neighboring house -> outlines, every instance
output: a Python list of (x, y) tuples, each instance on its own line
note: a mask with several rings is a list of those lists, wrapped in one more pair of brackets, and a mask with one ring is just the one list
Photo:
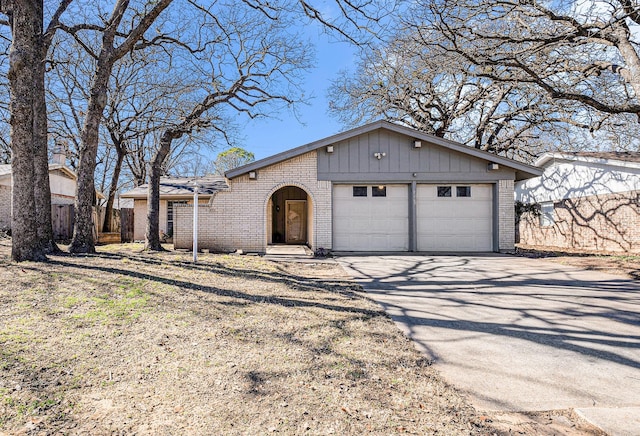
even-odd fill
[(538, 205), (520, 217), (519, 227), (519, 243), (527, 245), (576, 249), (590, 251), (640, 252), (640, 152), (579, 152), (575, 153), (546, 153), (535, 163), (544, 170), (542, 176), (516, 183), (516, 201), (530, 205)]
[[(197, 181), (199, 188), (199, 199), (198, 203), (202, 206), (206, 206), (217, 191), (229, 189), (223, 176), (207, 176), (198, 178), (183, 178), (161, 177), (160, 184), (160, 196), (159, 225), (161, 236), (164, 240), (170, 241), (174, 232), (175, 222), (175, 210), (177, 206), (182, 205), (193, 204), (194, 188), (194, 181)], [(146, 231), (148, 184), (144, 184), (120, 195), (121, 202), (128, 200), (133, 200), (134, 216), (134, 240), (144, 240)]]
[[(230, 170), (226, 174), (228, 188), (217, 190), (199, 209), (199, 247), (222, 251), (265, 252), (269, 244), (306, 244), (314, 250), (322, 248), (338, 251), (381, 251), (478, 252), (509, 250), (514, 249), (514, 182), (541, 175), (541, 171), (534, 167), (384, 121), (378, 121)], [(192, 248), (192, 204), (173, 208), (170, 215), (166, 205), (162, 214), (166, 230), (169, 214), (173, 220), (173, 235), (175, 248)], [(136, 235), (142, 235), (144, 223), (136, 219)], [(136, 208), (136, 217), (147, 215)], [(166, 193), (161, 197), (166, 203), (169, 198)]]
[[(54, 156), (54, 163), (49, 164), (49, 177), (51, 193), (51, 201), (53, 205), (69, 204), (73, 204), (75, 197), (77, 176), (73, 171), (64, 165), (64, 154), (55, 153)], [(11, 165), (0, 165), (0, 229), (9, 229), (11, 225), (12, 195), (12, 174)]]

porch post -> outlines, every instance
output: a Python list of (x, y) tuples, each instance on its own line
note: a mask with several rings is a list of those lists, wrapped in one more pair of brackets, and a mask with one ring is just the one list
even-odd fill
[(198, 242), (198, 192), (199, 188), (197, 183), (194, 179), (193, 185), (194, 183), (194, 195), (193, 218), (193, 262), (195, 263), (197, 262)]

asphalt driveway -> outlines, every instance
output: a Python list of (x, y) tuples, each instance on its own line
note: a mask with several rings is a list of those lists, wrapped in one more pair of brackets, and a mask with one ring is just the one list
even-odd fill
[(489, 254), (485, 256), (343, 256), (337, 260), (365, 289), (369, 297), (379, 302), (398, 325), (434, 363), (448, 381), (467, 393), (478, 410), (498, 410), (521, 411), (575, 408), (591, 421), (614, 434), (640, 434), (640, 283), (620, 277), (565, 266), (542, 260)]

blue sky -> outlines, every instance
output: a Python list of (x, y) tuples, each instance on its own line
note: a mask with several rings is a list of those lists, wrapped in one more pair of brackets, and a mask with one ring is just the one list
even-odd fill
[(347, 129), (327, 113), (328, 105), (326, 94), (332, 80), (336, 78), (339, 71), (352, 67), (356, 60), (357, 49), (346, 42), (336, 42), (335, 38), (319, 33), (315, 42), (316, 56), (316, 66), (307, 76), (305, 84), (307, 91), (312, 97), (309, 105), (300, 105), (298, 109), (300, 122), (293, 114), (286, 111), (281, 112), (277, 117), (250, 121), (243, 130), (242, 134), (245, 138), (241, 145), (245, 149), (254, 153), (257, 160), (331, 135)]

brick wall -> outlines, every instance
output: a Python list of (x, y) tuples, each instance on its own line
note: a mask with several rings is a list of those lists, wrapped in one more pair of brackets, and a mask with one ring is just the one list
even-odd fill
[[(147, 214), (148, 213), (147, 206), (147, 199), (134, 199), (134, 240), (145, 240), (146, 236)], [(168, 233), (168, 218), (167, 214), (168, 204), (168, 200), (160, 200), (159, 207), (159, 232), (161, 238)], [(207, 201), (207, 199), (199, 201), (202, 207)], [(186, 200), (182, 199), (182, 201), (187, 201), (191, 203), (192, 199)], [(171, 237), (166, 240), (171, 243)]]
[(571, 199), (567, 199), (554, 204), (554, 224), (549, 226), (541, 227), (539, 217), (530, 212), (523, 214), (519, 224), (519, 242), (524, 245), (565, 248), (587, 251), (630, 252), (640, 252), (640, 191), (634, 191), (625, 193)]
[(513, 250), (515, 243), (515, 222), (514, 199), (514, 180), (500, 180), (498, 184), (498, 230), (499, 234), (498, 243), (500, 251), (509, 250)]
[(0, 185), (0, 230), (5, 229), (9, 229), (11, 226), (11, 207), (12, 203), (11, 192), (11, 186)]
[[(309, 206), (309, 237), (312, 248), (331, 248), (331, 181), (317, 181), (317, 151), (313, 151), (258, 170), (256, 180), (250, 180), (246, 174), (229, 181), (230, 190), (218, 192), (209, 205), (199, 208), (198, 244), (200, 248), (206, 248), (223, 251), (232, 251), (238, 249), (249, 251), (264, 252), (268, 241), (268, 204), (272, 194), (283, 186), (297, 186), (307, 191)], [(192, 248), (193, 228), (193, 210), (191, 206), (176, 208), (175, 217), (174, 242), (175, 248)]]
[(133, 235), (134, 241), (145, 240), (146, 227), (147, 213), (147, 199), (134, 199), (134, 237)]

